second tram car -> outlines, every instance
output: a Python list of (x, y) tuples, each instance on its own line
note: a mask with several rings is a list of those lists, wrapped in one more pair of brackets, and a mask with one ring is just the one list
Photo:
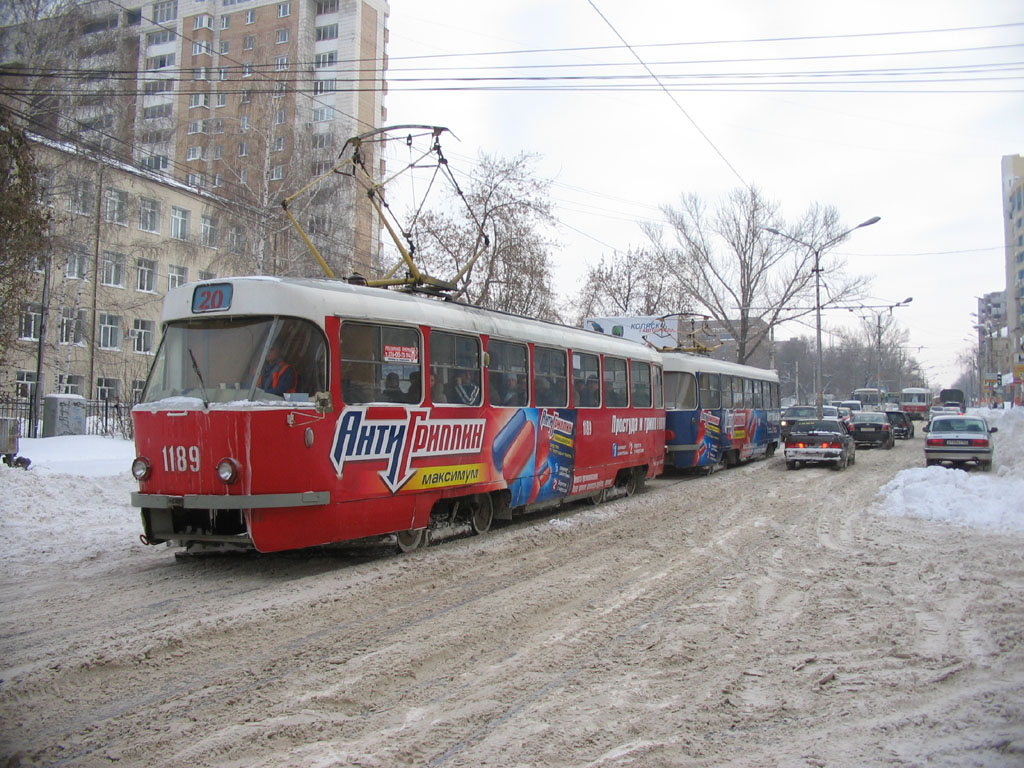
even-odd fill
[(778, 374), (773, 371), (680, 352), (667, 352), (663, 354), (666, 406), (666, 464), (679, 469), (699, 469), (712, 470), (722, 465), (729, 466), (752, 459), (772, 456), (781, 442), (781, 420)]
[(307, 547), (393, 533), (403, 552), (425, 544), (429, 528), (455, 524), (485, 532), (494, 518), (575, 498), (601, 499), (613, 488), (628, 494), (664, 469), (665, 421), (660, 354), (634, 342), (470, 306), (331, 280), (248, 277), (188, 284), (169, 292), (164, 303), (162, 339), (141, 402), (133, 411), (137, 457), (131, 468), (140, 485), (131, 502), (141, 509), (144, 542), (196, 547), (239, 545), (265, 552)]

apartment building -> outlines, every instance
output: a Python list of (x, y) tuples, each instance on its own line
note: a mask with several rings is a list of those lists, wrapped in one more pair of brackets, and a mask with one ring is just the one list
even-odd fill
[(1003, 370), (1012, 371), (1015, 380), (1013, 397), (1017, 404), (1021, 404), (1024, 393), (1024, 306), (1024, 155), (1003, 156), (1001, 163), (1006, 284), (1005, 293), (1008, 346), (1009, 355)]
[[(99, 0), (73, 9), (67, 16), (25, 22), (0, 28), (0, 61), (22, 81), (2, 98), (22, 117), (26, 129), (56, 140), (80, 143), (120, 160), (137, 164), (189, 185), (264, 211), (250, 237), (249, 271), (282, 274), (318, 273), (300, 243), (288, 237), (291, 227), (282, 214), (280, 202), (334, 166), (347, 138), (381, 127), (387, 115), (384, 106), (388, 4), (386, 0), (167, 0), (120, 3)], [(378, 265), (380, 224), (368, 200), (347, 177), (332, 175), (291, 209), (336, 274), (373, 273)], [(374, 145), (363, 144), (363, 160), (371, 175), (383, 173), (383, 162)], [(71, 37), (69, 46), (52, 46), (52, 40)]]
[(88, 398), (130, 402), (142, 391), (159, 339), (161, 302), (167, 290), (189, 282), (237, 273), (258, 211), (125, 163), (99, 158), (77, 146), (37, 139), (34, 154), (43, 179), (44, 202), (49, 208), (52, 225), (48, 251), (38, 265), (36, 287), (21, 304), (19, 334), (8, 368), (0, 370), (0, 394), (22, 399), (54, 393), (78, 394)]

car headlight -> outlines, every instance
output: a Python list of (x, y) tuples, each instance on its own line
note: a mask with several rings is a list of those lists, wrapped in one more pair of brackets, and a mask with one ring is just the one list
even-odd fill
[(240, 470), (240, 466), (238, 462), (232, 458), (223, 458), (217, 465), (217, 473), (219, 478), (226, 484), (233, 484), (238, 478)]

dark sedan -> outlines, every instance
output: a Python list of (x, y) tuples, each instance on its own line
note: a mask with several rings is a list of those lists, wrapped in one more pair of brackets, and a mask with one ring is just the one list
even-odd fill
[(900, 411), (891, 410), (893, 411), (886, 411), (886, 415), (896, 439), (912, 439), (915, 435), (915, 428), (912, 421), (907, 413)]
[(884, 413), (872, 411), (855, 411), (852, 416), (851, 433), (857, 445), (880, 446), (890, 450), (895, 444), (892, 428)]
[(795, 421), (783, 446), (787, 469), (795, 469), (805, 463), (823, 463), (830, 464), (839, 471), (855, 463), (856, 446), (845, 425), (837, 419)]

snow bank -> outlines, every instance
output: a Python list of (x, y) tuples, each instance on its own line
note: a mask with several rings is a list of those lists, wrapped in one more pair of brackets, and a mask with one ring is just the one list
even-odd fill
[(1024, 530), (1024, 407), (1006, 410), (969, 409), (972, 414), (982, 416), (999, 431), (993, 435), (995, 450), (994, 465), (992, 473), (968, 472), (935, 466), (903, 470), (878, 491), (881, 498), (879, 509), (883, 514), (914, 517), (969, 526), (1018, 531)]

